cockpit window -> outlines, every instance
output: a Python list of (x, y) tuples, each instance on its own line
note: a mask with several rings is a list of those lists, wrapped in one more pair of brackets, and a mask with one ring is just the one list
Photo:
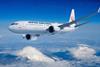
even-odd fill
[(13, 23), (10, 25), (18, 25), (18, 23)]

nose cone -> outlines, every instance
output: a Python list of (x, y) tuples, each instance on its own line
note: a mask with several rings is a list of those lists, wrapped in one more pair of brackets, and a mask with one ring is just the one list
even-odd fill
[(8, 27), (9, 30), (13, 32), (15, 31), (15, 27), (12, 25)]
[(11, 32), (12, 30), (12, 26), (9, 26), (8, 28)]

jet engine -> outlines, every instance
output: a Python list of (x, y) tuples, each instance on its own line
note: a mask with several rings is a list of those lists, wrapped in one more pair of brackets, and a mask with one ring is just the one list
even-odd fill
[(49, 26), (48, 31), (51, 33), (55, 32), (55, 30), (53, 26)]
[(23, 39), (30, 40), (37, 40), (37, 36), (38, 36), (40, 35), (33, 36), (29, 34), (23, 34), (22, 37), (23, 35)]
[(25, 38), (28, 40), (31, 40), (32, 36), (30, 34), (26, 34)]
[(51, 33), (52, 33), (56, 32), (60, 30), (60, 28), (56, 26), (49, 26), (48, 30), (50, 34)]

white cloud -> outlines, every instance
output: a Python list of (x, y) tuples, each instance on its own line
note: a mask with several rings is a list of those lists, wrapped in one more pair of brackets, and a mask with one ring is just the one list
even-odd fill
[(60, 61), (58, 62), (49, 63), (41, 62), (37, 62), (27, 63), (29, 64), (25, 63), (16, 63), (8, 65), (0, 65), (0, 67), (75, 67), (73, 66), (68, 62), (64, 61)]
[(33, 61), (37, 61), (48, 62), (54, 62), (54, 60), (41, 53), (40, 51), (33, 47), (29, 46), (28, 46), (17, 52), (17, 55), (20, 56), (25, 57)]
[[(96, 50), (92, 48), (91, 48), (88, 46), (84, 44), (79, 44), (78, 47), (74, 47), (69, 49), (70, 52), (73, 56), (74, 57), (78, 60), (73, 60), (72, 63), (75, 67), (95, 67), (99, 67), (100, 63), (100, 57), (98, 56), (96, 56)], [(77, 66), (77, 65), (78, 65), (79, 66)]]
[[(73, 67), (71, 63), (68, 61), (63, 61), (65, 60), (61, 61), (55, 61), (52, 59), (48, 57), (41, 52), (35, 48), (30, 46), (28, 46), (19, 51), (17, 51), (17, 55), (23, 57), (25, 57), (32, 61), (32, 65), (35, 67), (67, 67), (65, 66), (69, 67)], [(28, 67), (27, 64), (23, 67)], [(19, 67), (20, 67), (20, 66), (19, 65)]]
[[(77, 59), (70, 60), (72, 61), (65, 59), (67, 60), (59, 60), (55, 61), (49, 57), (45, 55), (40, 51), (33, 47), (29, 46), (26, 47), (21, 50), (17, 51), (17, 56), (26, 57), (29, 59), (28, 61), (28, 64), (27, 61), (14, 63), (9, 65), (4, 66), (6, 65), (0, 65), (0, 67), (33, 67), (31, 66), (38, 67), (84, 67), (82, 66), (89, 67), (93, 66), (91, 67), (95, 66), (93, 67), (97, 66), (96, 63), (99, 64), (100, 62), (100, 57), (98, 57), (95, 55), (96, 51), (97, 50), (95, 50), (92, 48), (91, 48), (88, 46), (84, 44), (82, 44), (77, 47), (75, 47), (67, 49), (68, 50), (69, 50), (72, 55), (73, 56), (78, 59), (82, 59), (80, 60), (75, 60)], [(30, 59), (31, 61), (29, 63), (29, 61)], [(59, 50), (58, 52), (60, 52)], [(53, 57), (52, 55), (51, 57)], [(58, 59), (60, 59), (59, 57)]]
[(78, 59), (89, 59), (94, 57), (96, 55), (94, 55), (96, 52), (94, 49), (90, 48), (84, 44), (79, 45), (77, 48), (74, 48), (70, 49), (70, 51), (73, 55), (75, 57)]

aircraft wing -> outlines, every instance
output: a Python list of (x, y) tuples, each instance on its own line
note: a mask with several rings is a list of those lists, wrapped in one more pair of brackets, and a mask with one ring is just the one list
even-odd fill
[(57, 27), (61, 27), (59, 28), (62, 29), (65, 27), (69, 26), (74, 23), (76, 23), (76, 24), (75, 28), (76, 27), (77, 27), (85, 24), (89, 22), (80, 23), (82, 24), (77, 24), (77, 22), (81, 21), (82, 20), (86, 19), (98, 14), (99, 12), (100, 14), (100, 9), (99, 7), (98, 11), (96, 11), (86, 16), (80, 18), (74, 21), (60, 25)]
[(78, 24), (74, 27), (80, 27), (78, 26), (84, 25), (90, 22), (83, 22), (85, 23)]

